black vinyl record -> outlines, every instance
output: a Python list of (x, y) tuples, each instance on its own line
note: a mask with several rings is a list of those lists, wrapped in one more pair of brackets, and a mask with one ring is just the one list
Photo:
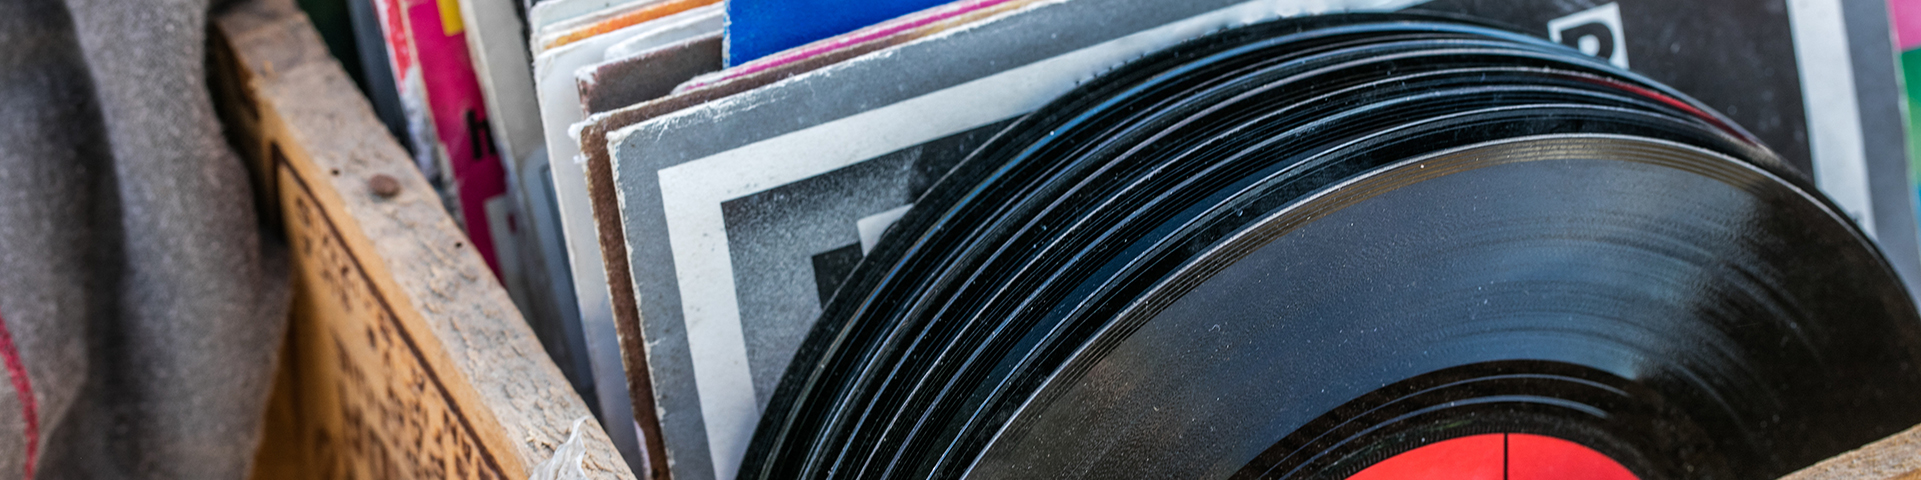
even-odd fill
[(1408, 14), (1311, 16), (1227, 30), (1130, 63), (1017, 121), (944, 178), (886, 236), (834, 295), (764, 413), (740, 474), (745, 478), (1349, 478), (1390, 458), (1459, 438), (1511, 439), (1578, 445), (1640, 478), (1772, 478), (1921, 422), (1921, 319), (1884, 259), (1835, 206), (1739, 127), (1677, 92), (1552, 43), (1463, 19)]

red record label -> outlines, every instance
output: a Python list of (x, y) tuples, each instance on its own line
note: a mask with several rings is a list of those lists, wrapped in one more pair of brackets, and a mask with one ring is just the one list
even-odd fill
[(1416, 479), (1481, 480), (1639, 480), (1636, 476), (1619, 463), (1603, 454), (1578, 443), (1548, 436), (1512, 433), (1508, 434), (1486, 434), (1457, 438), (1422, 446), (1379, 462), (1351, 476), (1346, 480), (1393, 480)]

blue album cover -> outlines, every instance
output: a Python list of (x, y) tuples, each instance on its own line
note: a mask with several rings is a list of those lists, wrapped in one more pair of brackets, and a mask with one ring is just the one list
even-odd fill
[(730, 0), (725, 3), (728, 22), (725, 32), (726, 65), (731, 67), (791, 48), (852, 31), (911, 13), (944, 4), (946, 0)]

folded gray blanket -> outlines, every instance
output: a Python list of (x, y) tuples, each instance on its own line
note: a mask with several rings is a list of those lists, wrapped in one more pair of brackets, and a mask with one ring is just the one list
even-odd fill
[(261, 420), (286, 322), (288, 291), (284, 247), (261, 232), (245, 167), (226, 143), (210, 104), (204, 67), (209, 0), (0, 0), (0, 326), (0, 353), (10, 381), (0, 386), (0, 478), (158, 478), (237, 479), (247, 476), (260, 435)]

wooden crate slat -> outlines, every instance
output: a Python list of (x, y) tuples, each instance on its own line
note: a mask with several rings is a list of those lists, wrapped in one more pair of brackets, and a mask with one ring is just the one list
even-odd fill
[[(294, 319), (256, 476), (262, 478), (446, 478), (525, 479), (534, 465), (547, 459), (580, 418), (588, 453), (582, 467), (594, 479), (634, 478), (600, 427), (544, 351), (498, 282), (440, 205), (437, 197), (321, 42), (309, 21), (289, 0), (252, 0), (232, 6), (216, 17), (211, 51), (217, 97), (235, 143), (252, 165), (267, 215), (281, 224), (294, 255), (295, 289)], [(399, 191), (383, 197), (372, 185), (376, 176), (393, 180)]]

